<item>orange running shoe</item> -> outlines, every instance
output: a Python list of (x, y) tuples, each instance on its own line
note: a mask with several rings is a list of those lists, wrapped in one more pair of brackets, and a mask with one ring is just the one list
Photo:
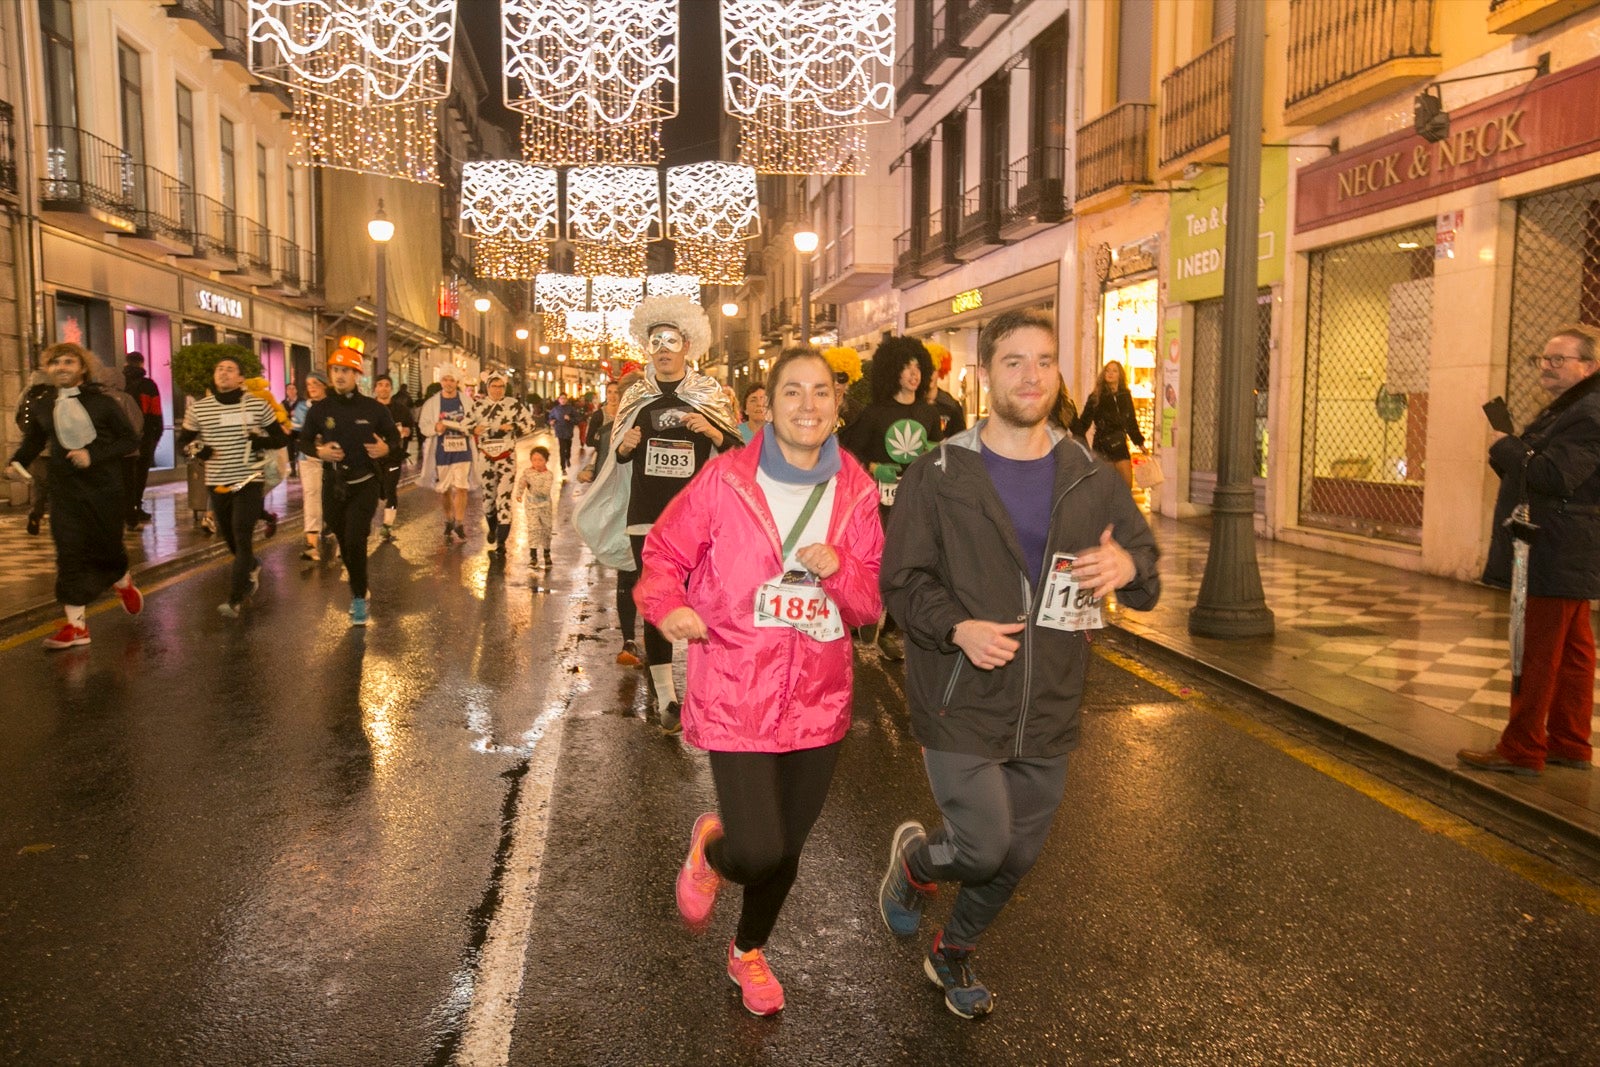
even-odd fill
[(707, 812), (699, 816), (693, 827), (689, 852), (676, 878), (676, 900), (681, 916), (693, 932), (704, 932), (723, 880), (706, 860), (705, 850), (710, 841), (723, 835), (723, 825), (715, 812)]
[(772, 973), (761, 948), (740, 954), (731, 940), (729, 946), (728, 975), (739, 986), (744, 1007), (755, 1016), (772, 1016), (784, 1008), (784, 994), (781, 985)]

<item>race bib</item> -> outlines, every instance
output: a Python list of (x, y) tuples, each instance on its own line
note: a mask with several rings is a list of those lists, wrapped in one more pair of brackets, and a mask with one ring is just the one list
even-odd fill
[(647, 443), (644, 472), (646, 476), (685, 479), (692, 477), (697, 467), (694, 442), (652, 438)]
[(757, 627), (792, 627), (820, 642), (837, 641), (844, 636), (845, 630), (837, 608), (819, 584), (814, 581), (794, 580), (803, 577), (797, 572), (789, 572), (779, 578), (760, 585), (756, 592), (754, 622)]
[(447, 453), (462, 453), (466, 452), (468, 448), (467, 440), (464, 436), (446, 435), (443, 439), (443, 451)]
[(241, 404), (223, 409), (219, 414), (219, 425), (223, 427), (233, 427), (246, 428), (251, 425), (248, 412), (242, 402)]
[(879, 489), (880, 505), (884, 507), (891, 507), (894, 505), (899, 482), (879, 482)]
[(1072, 567), (1076, 557), (1068, 554), (1058, 553), (1054, 555), (1036, 620), (1039, 626), (1074, 632), (1104, 627), (1101, 609), (1101, 601), (1094, 596), (1092, 589), (1081, 586), (1074, 578)]

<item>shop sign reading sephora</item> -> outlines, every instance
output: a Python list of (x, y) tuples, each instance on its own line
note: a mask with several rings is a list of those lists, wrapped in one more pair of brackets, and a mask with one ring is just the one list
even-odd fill
[(250, 300), (244, 296), (186, 280), (184, 284), (185, 310), (207, 317), (225, 319), (242, 324), (248, 323), (251, 309)]

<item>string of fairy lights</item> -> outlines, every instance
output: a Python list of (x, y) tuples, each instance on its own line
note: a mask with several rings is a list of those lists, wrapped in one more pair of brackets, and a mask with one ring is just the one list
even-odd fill
[[(520, 158), (462, 165), (461, 230), (474, 241), (473, 270), (484, 279), (531, 281), (544, 338), (583, 351), (628, 343), (627, 332), (606, 324), (633, 292), (656, 292), (654, 279), (699, 298), (699, 286), (742, 283), (749, 241), (760, 235), (757, 174), (862, 175), (867, 165), (865, 126), (893, 119), (895, 0), (721, 0), (723, 109), (738, 122), (737, 161), (662, 168), (661, 123), (678, 115), (680, 0), (499, 0), (504, 104), (521, 115)], [(439, 116), (450, 89), (459, 0), (248, 0), (251, 71), (290, 90), (293, 158), (297, 163), (436, 184), (440, 182)], [(676, 273), (646, 277), (649, 244), (673, 241)], [(552, 244), (563, 238), (573, 246), (573, 275), (548, 274)]]

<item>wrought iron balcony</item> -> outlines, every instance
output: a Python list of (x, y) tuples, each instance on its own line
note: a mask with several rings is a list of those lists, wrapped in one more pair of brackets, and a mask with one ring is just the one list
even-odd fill
[(956, 232), (959, 226), (960, 202), (956, 201), (947, 209), (934, 210), (928, 215), (917, 264), (917, 273), (926, 278), (937, 277), (961, 264), (955, 255)]
[(302, 288), (303, 253), (299, 246), (284, 238), (276, 238), (273, 243), (273, 253), (272, 262), (274, 285), (279, 291), (287, 293), (298, 293)]
[(1352, 111), (1374, 100), (1435, 77), (1443, 67), (1434, 40), (1435, 0), (1291, 0), (1286, 120), (1292, 124), (1316, 124)]
[(132, 233), (121, 236), (118, 242), (159, 255), (170, 254), (184, 256), (192, 254), (193, 244), (192, 192), (189, 186), (171, 175), (152, 165), (137, 166), (133, 195), (135, 228)]
[(233, 62), (247, 69), (249, 65), (248, 15), (245, 0), (165, 0), (169, 16), (180, 19), (193, 31), (191, 35), (202, 41), (212, 49), (214, 58)]
[(967, 0), (960, 14), (957, 32), (961, 44), (968, 49), (974, 50), (982, 46), (1004, 23), (1016, 5), (1012, 0)]
[(14, 197), (19, 194), (14, 125), (15, 124), (14, 107), (8, 102), (0, 100), (0, 193)]
[(1492, 34), (1519, 35), (1534, 33), (1583, 10), (1596, 6), (1600, 0), (1490, 0), (1489, 7), (1488, 29)]
[(240, 249), (240, 227), (237, 213), (219, 201), (207, 196), (190, 193), (191, 204), (186, 210), (188, 218), (192, 219), (195, 236), (193, 258), (203, 260), (209, 266), (224, 271), (233, 269), (238, 265)]
[(1062, 146), (1038, 146), (1011, 164), (1005, 190), (1006, 197), (1001, 220), (1001, 233), (1014, 239), (1060, 223), (1069, 215), (1066, 191), (1066, 152)]
[(44, 177), (40, 179), (40, 194), (44, 211), (67, 213), (98, 213), (101, 222), (129, 233), (134, 229), (137, 212), (136, 198), (139, 181), (139, 168), (130, 155), (118, 146), (73, 126), (40, 126), (39, 130), (44, 148)]
[(894, 261), (893, 284), (900, 286), (914, 282), (918, 278), (917, 266), (920, 253), (916, 231), (912, 229), (908, 229), (898, 234), (894, 241)]
[(963, 196), (961, 216), (954, 247), (956, 257), (964, 261), (975, 259), (1007, 243), (1001, 235), (1002, 206), (1005, 198), (1005, 182), (1000, 179), (970, 187)]
[(1123, 103), (1080, 128), (1077, 133), (1076, 197), (1079, 202), (1120, 186), (1148, 182), (1150, 178), (1150, 127), (1155, 106), (1143, 103)]
[(895, 81), (897, 102), (903, 104), (915, 97), (928, 95), (929, 89), (921, 74), (922, 58), (916, 49), (908, 49), (896, 58), (895, 71)]
[(1159, 111), (1160, 165), (1164, 168), (1218, 141), (1229, 133), (1231, 118), (1231, 81), (1235, 39), (1229, 36), (1162, 79)]
[(929, 87), (938, 87), (964, 63), (969, 53), (961, 44), (951, 20), (952, 8), (958, 0), (948, 0), (934, 8), (932, 19), (932, 30), (927, 46), (925, 62), (922, 69), (922, 78)]
[(235, 232), (240, 241), (235, 260), (236, 268), (232, 273), (240, 275), (250, 283), (264, 285), (270, 283), (273, 277), (272, 250), (272, 237), (265, 227), (250, 219), (238, 218), (235, 225)]

